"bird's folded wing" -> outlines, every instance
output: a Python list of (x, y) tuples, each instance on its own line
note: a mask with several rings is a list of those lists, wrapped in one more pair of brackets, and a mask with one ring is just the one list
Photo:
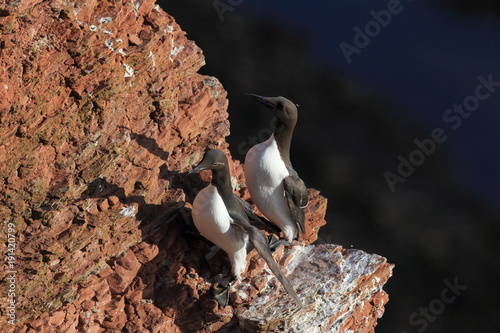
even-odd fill
[(257, 215), (250, 204), (237, 195), (235, 193), (234, 195), (237, 200), (242, 206), (248, 218), (252, 221), (256, 222), (265, 227), (273, 230), (274, 232), (279, 233), (280, 230), (276, 228), (273, 224), (266, 219)]
[(234, 212), (229, 212), (231, 219), (232, 217), (234, 223), (238, 225), (247, 231), (249, 236), (249, 240), (253, 245), (259, 254), (266, 262), (273, 273), (277, 278), (283, 286), (287, 292), (294, 300), (301, 308), (303, 306), (301, 301), (298, 297), (289, 281), (281, 270), (276, 262), (273, 257), (266, 238), (262, 232), (258, 229), (250, 224), (248, 220), (242, 217), (241, 215)]
[(305, 233), (305, 216), (303, 210), (308, 204), (308, 194), (307, 189), (303, 181), (299, 177), (293, 176), (289, 176), (285, 178), (284, 177), (283, 182), (286, 199), (292, 215), (292, 217), (301, 233)]

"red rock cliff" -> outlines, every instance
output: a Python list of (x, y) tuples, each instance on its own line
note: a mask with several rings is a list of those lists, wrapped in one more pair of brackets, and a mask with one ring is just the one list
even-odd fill
[[(0, 5), (0, 203), (2, 253), (10, 253), (2, 274), (1, 330), (21, 332), (149, 332), (270, 331), (317, 327), (320, 331), (345, 330), (372, 331), (387, 299), (382, 287), (390, 276), (392, 267), (381, 257), (332, 245), (310, 246), (298, 244), (274, 254), (307, 305), (300, 313), (290, 312), (290, 301), (266, 270), (264, 262), (253, 252), (249, 254), (249, 269), (231, 296), (231, 306), (221, 309), (211, 297), (210, 287), (227, 263), (220, 251), (209, 261), (204, 257), (213, 247), (196, 232), (191, 223), (189, 205), (203, 181), (197, 176), (186, 177), (185, 172), (202, 157), (206, 147), (228, 149), (224, 139), (229, 133), (226, 92), (216, 78), (201, 75), (196, 72), (205, 63), (201, 50), (187, 38), (175, 21), (152, 1), (46, 1), (32, 0)], [(325, 223), (326, 200), (315, 190), (310, 190), (312, 201), (308, 208), (306, 243), (316, 241), (318, 228)], [(236, 188), (247, 199), (241, 164), (233, 160), (232, 167)], [(6, 307), (14, 299), (15, 312)], [(14, 288), (14, 297), (7, 292), (10, 285)], [(304, 316), (304, 312), (311, 314), (315, 321)]]

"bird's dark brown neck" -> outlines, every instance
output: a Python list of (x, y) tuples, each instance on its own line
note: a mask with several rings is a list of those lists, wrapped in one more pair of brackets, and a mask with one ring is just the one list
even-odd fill
[(232, 199), (233, 193), (230, 174), (228, 165), (226, 164), (222, 169), (218, 170), (212, 170), (212, 179), (211, 184), (214, 185), (225, 202)]
[(278, 146), (280, 153), (281, 157), (286, 165), (291, 167), (290, 154), (290, 149), (293, 133), (296, 123), (295, 121), (285, 125), (284, 123), (277, 119), (276, 124), (276, 128), (274, 132), (274, 136)]

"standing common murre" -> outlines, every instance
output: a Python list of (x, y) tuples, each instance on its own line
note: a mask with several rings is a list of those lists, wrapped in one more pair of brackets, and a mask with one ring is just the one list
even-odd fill
[(249, 219), (258, 219), (250, 205), (234, 193), (231, 186), (229, 167), (227, 158), (221, 150), (214, 149), (206, 152), (202, 160), (190, 173), (208, 169), (212, 171), (212, 182), (198, 193), (193, 203), (192, 215), (195, 226), (202, 235), (227, 253), (231, 263), (231, 271), (234, 279), (238, 279), (245, 269), (247, 251), (251, 250), (253, 245), (286, 290), (301, 308), (302, 303), (288, 280), (280, 269), (273, 257), (265, 236), (259, 229), (250, 224)]
[(306, 186), (292, 166), (290, 159), (290, 148), (293, 131), (297, 122), (298, 114), (296, 105), (284, 97), (264, 97), (253, 94), (248, 94), (274, 112), (276, 127), (269, 139), (252, 147), (248, 152), (245, 159), (245, 173), (246, 183), (251, 196), (252, 200), (258, 208), (269, 220), (283, 231), (285, 240), (289, 243), (294, 239), (299, 238), (300, 234), (305, 232), (305, 218), (303, 209), (308, 205), (308, 194)]

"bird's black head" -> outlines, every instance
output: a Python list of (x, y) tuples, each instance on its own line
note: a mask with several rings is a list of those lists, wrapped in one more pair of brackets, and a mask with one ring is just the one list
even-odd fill
[(279, 121), (280, 121), (287, 126), (291, 124), (295, 125), (298, 117), (298, 112), (297, 108), (298, 106), (286, 98), (281, 96), (277, 97), (265, 97), (254, 94), (247, 94), (264, 105), (272, 111)]
[(223, 169), (228, 166), (228, 161), (226, 156), (221, 150), (217, 149), (207, 150), (201, 162), (193, 169), (187, 174), (189, 174), (203, 170), (209, 169), (214, 171)]

